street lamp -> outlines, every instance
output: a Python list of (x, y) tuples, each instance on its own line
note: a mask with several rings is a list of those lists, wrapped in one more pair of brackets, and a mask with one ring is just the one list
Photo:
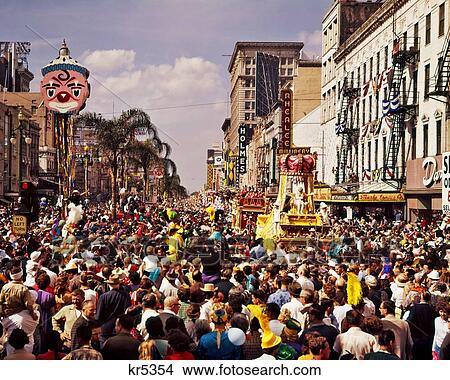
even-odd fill
[[(22, 180), (22, 163), (23, 159), (22, 154), (22, 146), (23, 132), (26, 127), (25, 123), (24, 123), (27, 119), (23, 112), (22, 107), (21, 107), (18, 114), (19, 126), (11, 131), (10, 143), (13, 145), (17, 145), (17, 139), (15, 135), (15, 131), (19, 131), (19, 142), (18, 146), (19, 154), (18, 176), (19, 184)], [(32, 144), (32, 139), (30, 136), (26, 135), (24, 139), (27, 146), (27, 163), (28, 161), (28, 146)]]

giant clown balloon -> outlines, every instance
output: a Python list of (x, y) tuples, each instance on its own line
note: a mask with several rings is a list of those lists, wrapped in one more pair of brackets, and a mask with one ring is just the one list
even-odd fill
[(87, 80), (89, 76), (89, 71), (70, 56), (70, 52), (64, 41), (59, 51), (59, 57), (55, 59), (41, 69), (43, 77), (41, 82), (40, 91), (44, 101), (45, 106), (50, 110), (62, 114), (77, 113), (85, 107), (86, 101), (90, 94), (90, 85)]

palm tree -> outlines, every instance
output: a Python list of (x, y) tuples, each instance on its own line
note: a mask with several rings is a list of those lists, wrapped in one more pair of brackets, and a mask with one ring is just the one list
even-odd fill
[(159, 164), (162, 160), (160, 157), (159, 152), (153, 141), (154, 140), (146, 140), (144, 141), (135, 141), (130, 144), (127, 150), (130, 161), (138, 166), (143, 169), (144, 189), (143, 193), (143, 197), (144, 203), (147, 198), (147, 194), (149, 174), (149, 170), (153, 168)]
[[(83, 123), (84, 125), (93, 127), (99, 147), (103, 157), (106, 158), (111, 170), (112, 190), (113, 218), (116, 218), (117, 188), (117, 181), (119, 165), (119, 158), (126, 156), (128, 149), (135, 140), (135, 135), (137, 131), (142, 131), (152, 137), (152, 141), (160, 147), (163, 143), (158, 139), (156, 127), (150, 120), (149, 116), (143, 111), (138, 109), (131, 109), (124, 112), (118, 117), (110, 119), (103, 118), (102, 115), (94, 113), (85, 113), (77, 118), (77, 123)], [(158, 149), (166, 149), (162, 147)]]

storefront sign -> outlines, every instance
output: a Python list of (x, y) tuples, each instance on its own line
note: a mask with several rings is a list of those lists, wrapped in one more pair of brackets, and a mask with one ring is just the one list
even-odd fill
[(327, 201), (331, 199), (331, 188), (315, 188), (314, 191), (314, 201)]
[(405, 198), (403, 193), (369, 193), (367, 194), (358, 194), (358, 201), (363, 202), (404, 202)]
[(442, 155), (442, 210), (445, 215), (450, 215), (450, 152), (447, 152)]
[(440, 182), (443, 174), (443, 170), (438, 170), (438, 165), (437, 161), (435, 157), (428, 157), (423, 160), (422, 166), (425, 172), (425, 174), (423, 178), (423, 185), (428, 188), (433, 186), (436, 183)]
[(347, 195), (341, 194), (343, 195), (337, 194), (333, 194), (332, 196), (332, 200), (343, 201), (355, 201), (357, 197), (356, 195)]
[(281, 92), (281, 136), (280, 149), (287, 149), (291, 148), (291, 140), (292, 118), (292, 91), (289, 89), (283, 89)]
[(238, 161), (238, 170), (239, 174), (245, 174), (247, 171), (246, 165), (247, 159), (246, 155), (247, 135), (247, 128), (245, 124), (241, 124), (239, 127), (239, 140)]
[(263, 198), (253, 198), (249, 197), (247, 198), (241, 198), (240, 201), (240, 205), (246, 207), (252, 207), (261, 208), (265, 207), (265, 199)]

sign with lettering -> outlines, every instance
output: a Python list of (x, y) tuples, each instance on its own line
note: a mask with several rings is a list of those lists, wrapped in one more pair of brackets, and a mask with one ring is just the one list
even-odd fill
[(445, 215), (450, 215), (450, 151), (442, 154), (442, 210)]
[(25, 235), (27, 231), (27, 217), (23, 215), (14, 215), (13, 218), (13, 230), (14, 234), (19, 235)]
[(295, 155), (299, 154), (306, 155), (310, 154), (311, 150), (311, 148), (309, 147), (296, 147), (294, 148), (279, 148), (277, 149), (277, 153), (280, 155), (286, 154)]
[(435, 157), (426, 157), (423, 161), (422, 166), (424, 170), (425, 174), (423, 178), (423, 185), (428, 188), (432, 187), (435, 184), (440, 182), (443, 175), (443, 171), (442, 170), (438, 170), (438, 163)]
[(246, 150), (247, 142), (247, 128), (245, 124), (241, 124), (239, 127), (239, 139), (238, 160), (238, 170), (239, 174), (245, 174), (247, 171), (246, 165), (247, 161), (247, 154)]
[(361, 202), (404, 202), (405, 198), (403, 193), (368, 193), (366, 194), (358, 194), (358, 200)]
[(283, 89), (281, 92), (281, 132), (280, 149), (291, 149), (291, 141), (292, 119), (292, 91), (289, 89)]

